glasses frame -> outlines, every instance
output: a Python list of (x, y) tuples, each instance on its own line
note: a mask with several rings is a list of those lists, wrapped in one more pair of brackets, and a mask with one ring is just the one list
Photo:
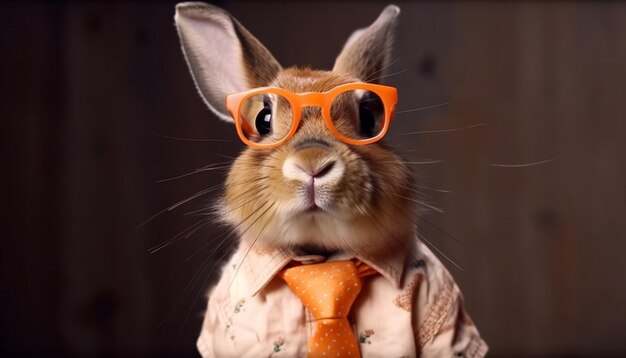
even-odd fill
[[(242, 142), (251, 147), (261, 149), (268, 149), (278, 147), (293, 137), (299, 126), (303, 107), (320, 107), (324, 122), (331, 134), (345, 143), (353, 145), (367, 145), (378, 141), (385, 136), (394, 115), (398, 99), (397, 88), (389, 86), (359, 82), (340, 85), (326, 92), (316, 92), (294, 93), (285, 89), (276, 87), (261, 87), (233, 94), (226, 95), (226, 107), (235, 122), (236, 130)], [(375, 93), (383, 101), (384, 109), (384, 121), (381, 131), (374, 137), (366, 139), (353, 139), (344, 135), (335, 128), (331, 116), (331, 105), (337, 96), (345, 92), (360, 89)], [(239, 116), (242, 103), (248, 98), (256, 95), (269, 93), (282, 96), (290, 103), (292, 110), (292, 124), (287, 136), (274, 143), (262, 144), (251, 141), (245, 135)]]

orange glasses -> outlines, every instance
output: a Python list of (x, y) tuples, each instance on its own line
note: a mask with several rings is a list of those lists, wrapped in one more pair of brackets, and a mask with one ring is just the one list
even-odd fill
[(303, 107), (319, 107), (326, 126), (331, 134), (348, 144), (357, 145), (365, 145), (378, 141), (386, 134), (397, 104), (397, 89), (393, 87), (364, 83), (351, 83), (338, 86), (326, 92), (294, 93), (281, 88), (269, 87), (258, 88), (226, 96), (226, 106), (234, 120), (237, 132), (241, 140), (249, 146), (256, 148), (274, 148), (284, 143), (296, 133), (300, 122)]

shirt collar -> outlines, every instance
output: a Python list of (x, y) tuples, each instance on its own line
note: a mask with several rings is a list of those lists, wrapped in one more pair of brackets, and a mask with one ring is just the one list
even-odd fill
[[(246, 256), (242, 258), (241, 268), (250, 289), (250, 295), (254, 296), (260, 291), (290, 262), (295, 260), (299, 262), (300, 254), (294, 250), (290, 249), (282, 249), (270, 248), (259, 245), (258, 243), (251, 246), (248, 241), (243, 240), (239, 251)], [(356, 258), (364, 262), (381, 274), (385, 278), (392, 283), (394, 287), (399, 288), (403, 274), (406, 255), (403, 250), (394, 250), (391, 254), (383, 255), (353, 255), (345, 254), (333, 255), (325, 260), (330, 261), (347, 260), (352, 258)]]

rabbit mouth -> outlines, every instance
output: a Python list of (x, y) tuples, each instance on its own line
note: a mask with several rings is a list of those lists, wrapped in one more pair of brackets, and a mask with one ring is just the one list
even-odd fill
[(303, 212), (308, 213), (318, 213), (328, 211), (326, 210), (330, 208), (332, 200), (329, 200), (329, 196), (327, 192), (326, 188), (317, 186), (314, 180), (309, 180), (311, 181), (302, 186), (301, 202), (303, 203), (304, 208)]
[(315, 196), (311, 196), (307, 193), (305, 198), (301, 200), (299, 205), (293, 211), (293, 216), (303, 215), (320, 214), (325, 214), (330, 213), (330, 208), (328, 207), (318, 200), (316, 202)]
[(315, 204), (313, 204), (305, 210), (305, 213), (309, 213), (311, 214), (318, 213), (324, 211), (324, 210)]

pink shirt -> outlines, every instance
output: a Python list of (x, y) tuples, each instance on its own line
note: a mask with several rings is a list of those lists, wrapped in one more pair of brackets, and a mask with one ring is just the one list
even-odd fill
[[(424, 244), (418, 241), (411, 256), (399, 251), (394, 258), (356, 256), (381, 274), (364, 278), (362, 290), (352, 307), (349, 318), (363, 357), (484, 357), (488, 349), (471, 319), (464, 310), (461, 292), (448, 271)], [(351, 259), (345, 256), (325, 258), (318, 256), (299, 256), (290, 250), (269, 250), (255, 245), (251, 250), (245, 240), (224, 268), (221, 280), (209, 295), (208, 308), (197, 344), (202, 357), (306, 357), (308, 339), (312, 332), (311, 317), (299, 299), (276, 273), (293, 260), (305, 263)]]

